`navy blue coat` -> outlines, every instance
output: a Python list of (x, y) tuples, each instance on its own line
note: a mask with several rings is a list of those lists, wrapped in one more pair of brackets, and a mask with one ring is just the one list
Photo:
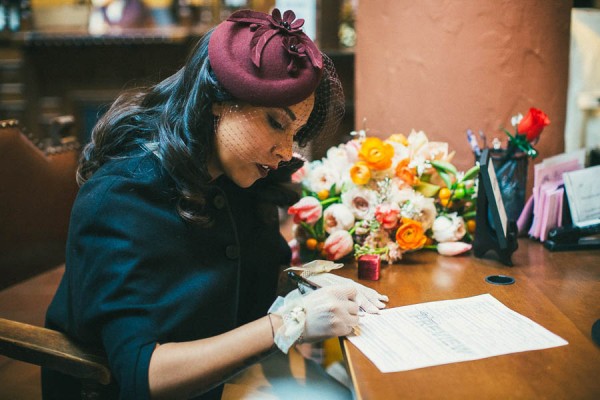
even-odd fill
[[(65, 273), (47, 313), (47, 326), (65, 333), (78, 341), (105, 349), (116, 384), (112, 388), (122, 399), (144, 399), (149, 397), (148, 368), (151, 355), (157, 343), (188, 341), (220, 334), (265, 314), (275, 297), (279, 268), (289, 262), (290, 251), (279, 231), (277, 208), (262, 201), (256, 190), (240, 188), (224, 176), (217, 179), (205, 194), (213, 224), (207, 227), (187, 222), (178, 215), (175, 183), (152, 153), (146, 153), (107, 162), (82, 186), (73, 208), (67, 246)], [(68, 398), (68, 394), (79, 395), (77, 383), (55, 372), (43, 371), (43, 389), (45, 398)], [(205, 398), (219, 397), (221, 389), (217, 388)]]

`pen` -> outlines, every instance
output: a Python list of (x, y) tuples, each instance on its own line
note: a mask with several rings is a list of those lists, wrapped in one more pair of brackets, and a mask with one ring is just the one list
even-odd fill
[(487, 148), (487, 139), (485, 133), (481, 130), (479, 130), (479, 135), (482, 140), (483, 144), (483, 148)]
[[(288, 271), (288, 277), (299, 285), (299, 289), (302, 294), (304, 294), (304, 293), (301, 288), (300, 290), (300, 285), (304, 285), (309, 287), (310, 289), (315, 290), (316, 290), (322, 287), (321, 286), (297, 274), (292, 271)], [(359, 310), (363, 312), (366, 312), (364, 308), (361, 306), (359, 306)]]
[(479, 148), (477, 140), (473, 132), (469, 129), (468, 129), (466, 133), (467, 133), (467, 137), (469, 144), (472, 149), (472, 150), (476, 157), (479, 157), (481, 152), (480, 148)]
[(317, 283), (312, 282), (305, 278), (297, 274), (292, 271), (288, 271), (288, 277), (292, 280), (296, 282), (298, 284), (302, 284), (308, 286), (310, 289), (315, 290), (320, 288), (320, 287)]

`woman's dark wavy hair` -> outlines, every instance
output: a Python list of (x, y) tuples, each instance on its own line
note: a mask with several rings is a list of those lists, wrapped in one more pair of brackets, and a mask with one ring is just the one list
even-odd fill
[[(203, 212), (205, 201), (205, 188), (211, 178), (208, 172), (208, 160), (214, 150), (215, 117), (212, 112), (213, 103), (235, 100), (218, 82), (211, 68), (208, 56), (208, 46), (212, 30), (200, 40), (182, 68), (170, 77), (151, 87), (134, 89), (121, 94), (99, 120), (92, 132), (91, 142), (83, 149), (77, 174), (78, 183), (82, 185), (105, 163), (112, 159), (124, 157), (143, 148), (149, 144), (155, 145), (161, 164), (177, 183), (177, 189), (180, 195), (177, 206), (179, 215), (186, 220), (201, 224), (210, 223), (210, 217)], [(295, 139), (304, 147), (325, 125), (326, 113), (323, 109), (315, 107), (308, 120), (307, 127), (298, 132)], [(328, 91), (328, 80), (323, 78), (317, 89), (316, 97)]]

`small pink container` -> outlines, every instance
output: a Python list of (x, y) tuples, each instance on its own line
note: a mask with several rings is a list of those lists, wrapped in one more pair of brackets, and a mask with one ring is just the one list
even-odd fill
[(359, 257), (358, 260), (358, 279), (370, 280), (375, 281), (380, 279), (380, 268), (381, 260), (379, 255), (371, 254), (367, 254)]

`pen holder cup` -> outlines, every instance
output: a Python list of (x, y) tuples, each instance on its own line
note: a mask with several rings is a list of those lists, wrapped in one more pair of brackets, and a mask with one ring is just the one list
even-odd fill
[(525, 205), (528, 168), (528, 157), (526, 153), (522, 152), (506, 151), (506, 149), (490, 149), (490, 154), (494, 167), (503, 202), (507, 217), (510, 220), (516, 221), (519, 217)]

